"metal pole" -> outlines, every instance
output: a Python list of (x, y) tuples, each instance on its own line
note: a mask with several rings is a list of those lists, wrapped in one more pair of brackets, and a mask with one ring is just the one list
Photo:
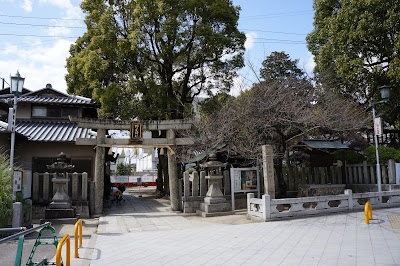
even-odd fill
[(52, 225), (51, 224), (50, 222), (47, 222), (43, 224), (33, 228), (29, 229), (25, 231), (20, 232), (5, 238), (1, 239), (0, 238), (0, 243), (2, 243), (12, 239), (18, 238), (19, 236), (28, 234), (38, 229), (48, 226)]
[[(381, 184), (381, 175), (379, 159), (378, 144), (377, 136), (375, 126), (375, 112), (374, 103), (372, 106), (373, 117), (374, 133), (374, 137), (376, 153), (376, 166), (377, 180), (378, 192), (380, 192), (382, 191)], [(379, 196), (379, 200), (381, 204), (382, 202), (382, 196)]]
[[(13, 118), (12, 120), (11, 137), (10, 158), (11, 179), (12, 189), (12, 194), (14, 194), (13, 184), (13, 180), (14, 172), (13, 174), (14, 168), (14, 155), (15, 137), (15, 129), (16, 121), (17, 103), (17, 97), (18, 96), (14, 95)], [(8, 122), (10, 122), (9, 120)]]

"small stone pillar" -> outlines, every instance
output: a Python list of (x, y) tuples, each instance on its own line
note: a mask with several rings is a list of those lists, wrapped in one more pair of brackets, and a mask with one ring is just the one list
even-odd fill
[(224, 195), (231, 195), (231, 187), (230, 174), (229, 170), (224, 170), (223, 174), (224, 178)]
[(192, 191), (192, 196), (195, 197), (199, 196), (199, 175), (197, 171), (193, 172)]
[(32, 189), (32, 199), (36, 204), (39, 200), (39, 173), (35, 172), (34, 174), (33, 172)]
[(49, 174), (47, 171), (45, 174), (44, 172), (43, 179), (43, 200), (46, 202), (50, 201), (49, 200), (49, 184), (50, 186), (49, 179)]
[(263, 165), (264, 185), (264, 194), (270, 195), (271, 199), (275, 199), (275, 183), (274, 172), (273, 153), (273, 149), (271, 145), (263, 145), (262, 148)]
[(17, 202), (13, 203), (13, 212), (12, 227), (15, 228), (21, 227), (23, 223), (23, 212), (22, 203), (20, 202)]
[(87, 201), (88, 199), (88, 174), (85, 172), (83, 172), (82, 175), (82, 201)]
[(205, 178), (206, 177), (206, 173), (205, 171), (201, 171), (200, 174), (200, 196), (205, 196), (207, 192), (207, 182)]
[(219, 184), (223, 177), (220, 171), (219, 173), (219, 168), (226, 167), (227, 163), (222, 163), (217, 160), (217, 154), (211, 154), (209, 161), (201, 166), (201, 167), (209, 169), (208, 170), (209, 175), (205, 178), (210, 181), (209, 188), (206, 195), (204, 199), (204, 203), (201, 202), (200, 209), (195, 212), (202, 217), (208, 217), (226, 215), (232, 214), (231, 207), (227, 202), (222, 192)]
[(77, 171), (76, 173), (75, 171), (72, 175), (72, 201), (78, 201), (78, 181), (79, 179)]
[(184, 197), (185, 199), (189, 197), (190, 197), (191, 193), (190, 188), (190, 183), (189, 174), (188, 172), (184, 172)]

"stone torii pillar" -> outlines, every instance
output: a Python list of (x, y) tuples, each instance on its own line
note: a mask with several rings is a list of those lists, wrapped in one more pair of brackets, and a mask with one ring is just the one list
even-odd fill
[(94, 178), (95, 184), (95, 198), (94, 211), (96, 216), (102, 214), (103, 210), (104, 183), (104, 176), (105, 154), (105, 148), (99, 145), (104, 144), (105, 140), (105, 136), (106, 130), (104, 129), (97, 129), (97, 144), (96, 149)]

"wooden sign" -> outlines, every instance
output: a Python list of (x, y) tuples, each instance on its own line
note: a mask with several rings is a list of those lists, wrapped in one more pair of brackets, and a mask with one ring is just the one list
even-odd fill
[(142, 141), (143, 139), (143, 123), (138, 121), (132, 121), (130, 124), (130, 140), (135, 142)]

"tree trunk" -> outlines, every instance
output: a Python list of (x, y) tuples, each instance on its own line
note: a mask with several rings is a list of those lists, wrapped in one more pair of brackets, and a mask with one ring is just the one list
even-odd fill
[(285, 180), (284, 182), (282, 167), (282, 159), (278, 159), (273, 163), (275, 164), (274, 166), (276, 171), (278, 184), (276, 198), (285, 198), (286, 196), (287, 186)]

